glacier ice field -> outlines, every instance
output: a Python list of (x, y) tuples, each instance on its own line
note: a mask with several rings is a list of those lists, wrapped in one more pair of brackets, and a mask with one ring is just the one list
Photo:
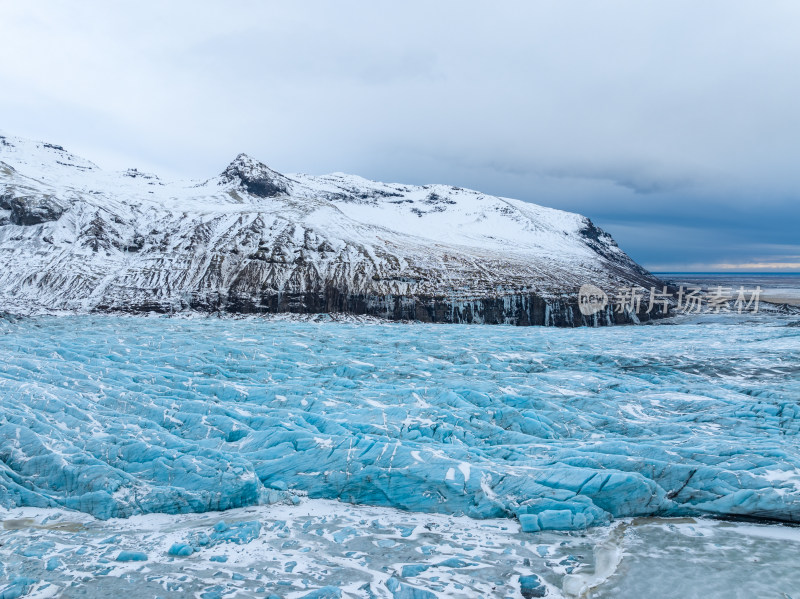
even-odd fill
[[(378, 519), (395, 532), (371, 550), (389, 556), (392, 542), (413, 541), (416, 556), (434, 553), (429, 564), (398, 566), (405, 558), (389, 559), (367, 577), (363, 546), (327, 552), (332, 573), (349, 566), (367, 578), (348, 591), (341, 576), (295, 577), (298, 556), (280, 562), (288, 586), (273, 589), (279, 597), (435, 597), (433, 591), (455, 596), (580, 596), (592, 579), (617, 558), (604, 556), (605, 538), (626, 526), (652, 536), (745, 538), (734, 525), (703, 518), (800, 523), (800, 320), (787, 315), (709, 316), (650, 326), (568, 329), (491, 326), (296, 321), (292, 319), (71, 316), (0, 319), (0, 518), (7, 526), (0, 533), (0, 597), (29, 593), (46, 570), (69, 562), (68, 542), (45, 537), (69, 534), (104, 570), (141, 568), (157, 552), (164, 560), (194, 559), (204, 551), (203, 568), (226, 568), (211, 560), (222, 547), (235, 553), (275, 535), (273, 550), (284, 555), (301, 549), (284, 545), (304, 534), (336, 544), (356, 543)], [(144, 522), (160, 522), (159, 542), (128, 538), (128, 546), (80, 539), (89, 522), (99, 531), (146, 529)], [(43, 538), (20, 537), (15, 522), (34, 521)], [(455, 518), (474, 524), (433, 540)], [(307, 522), (285, 524), (306, 506), (318, 506)], [(206, 585), (196, 596), (227, 596), (225, 588)], [(159, 586), (188, 584), (179, 577), (159, 580)], [(356, 508), (384, 511), (364, 517)], [(506, 562), (490, 550), (502, 547)], [(273, 510), (290, 510), (283, 521)]]

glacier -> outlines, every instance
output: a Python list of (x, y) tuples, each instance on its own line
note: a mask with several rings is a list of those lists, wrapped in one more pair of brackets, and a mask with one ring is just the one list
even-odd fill
[(648, 516), (705, 516), (800, 522), (799, 378), (800, 328), (792, 316), (754, 315), (708, 322), (621, 328), (561, 330), (455, 325), (356, 324), (262, 319), (81, 316), (0, 319), (0, 507), (69, 508), (104, 520), (142, 514), (204, 512), (312, 498), (478, 518), (515, 518), (525, 532), (586, 529), (621, 518)]

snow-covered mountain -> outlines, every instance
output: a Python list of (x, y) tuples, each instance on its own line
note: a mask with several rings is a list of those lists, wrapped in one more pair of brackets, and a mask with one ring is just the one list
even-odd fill
[[(586, 282), (610, 291), (634, 285), (645, 287), (662, 284), (629, 258), (608, 235), (583, 216), (450, 186), (386, 184), (340, 173), (323, 176), (283, 175), (242, 153), (221, 174), (205, 181), (172, 182), (135, 169), (110, 173), (56, 145), (0, 136), (0, 311), (175, 311), (186, 310), (242, 312), (342, 312), (427, 321), (574, 325), (586, 321), (577, 308), (576, 290)], [(587, 321), (605, 324), (626, 319), (609, 308)]]

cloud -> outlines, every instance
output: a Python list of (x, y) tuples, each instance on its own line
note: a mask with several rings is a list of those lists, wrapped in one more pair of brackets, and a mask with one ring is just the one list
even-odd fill
[[(765, 5), (735, 0), (605, 3), (508, 2), (492, 6), (477, 2), (398, 3), (328, 2), (281, 3), (244, 0), (223, 4), (207, 1), (140, 2), (134, 11), (119, 4), (90, 0), (76, 5), (46, 0), (34, 3), (0, 3), (0, 52), (11, 59), (0, 62), (0, 124), (8, 133), (55, 141), (109, 168), (142, 167), (162, 173), (200, 178), (219, 171), (242, 150), (285, 172), (350, 171), (370, 178), (417, 183), (443, 182), (585, 213), (616, 235), (622, 247), (647, 264), (663, 264), (676, 255), (682, 263), (793, 263), (756, 244), (792, 244), (799, 219), (800, 170), (796, 166), (800, 86), (795, 57), (800, 55), (800, 3), (778, 0)], [(672, 238), (663, 238), (664, 226), (675, 227)]]
[(680, 172), (680, 169), (671, 169), (667, 165), (629, 163), (613, 165), (568, 165), (543, 169), (540, 173), (548, 176), (569, 179), (585, 179), (610, 182), (615, 185), (642, 195), (659, 194), (689, 190), (699, 185), (703, 178), (699, 173)]
[(722, 271), (733, 270), (737, 270), (749, 272), (767, 270), (789, 272), (800, 271), (800, 262), (757, 262), (753, 263), (727, 264), (725, 263), (711, 265), (713, 269)]

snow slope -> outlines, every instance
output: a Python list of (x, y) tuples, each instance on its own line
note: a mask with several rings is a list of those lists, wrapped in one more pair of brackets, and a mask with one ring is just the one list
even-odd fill
[[(246, 155), (239, 155), (220, 175), (202, 182), (160, 180), (157, 176), (137, 171), (107, 172), (55, 145), (0, 135), (0, 309), (14, 312), (120, 310), (169, 312), (186, 309), (243, 312), (350, 312), (400, 319), (469, 322), (508, 322), (520, 324), (581, 324), (581, 316), (575, 309), (575, 291), (586, 282), (611, 290), (636, 284), (647, 288), (660, 283), (623, 253), (609, 236), (579, 215), (445, 185), (414, 186), (378, 183), (350, 175), (282, 175)], [(600, 325), (615, 320), (610, 310), (598, 316)]]

